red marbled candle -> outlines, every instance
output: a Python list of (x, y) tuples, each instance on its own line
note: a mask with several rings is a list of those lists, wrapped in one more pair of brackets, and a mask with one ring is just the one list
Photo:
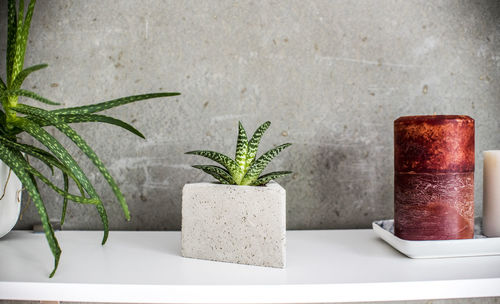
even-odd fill
[(468, 116), (450, 115), (435, 115), (431, 116), (411, 116), (398, 118), (394, 123), (394, 148), (395, 158), (394, 203), (395, 235), (403, 239), (410, 240), (439, 240), (472, 238), (474, 229), (474, 120)]

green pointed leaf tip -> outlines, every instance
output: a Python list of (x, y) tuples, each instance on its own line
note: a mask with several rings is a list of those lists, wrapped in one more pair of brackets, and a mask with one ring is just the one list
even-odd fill
[(260, 177), (250, 185), (255, 186), (259, 186), (267, 184), (269, 181), (274, 180), (280, 177), (291, 174), (293, 172), (291, 171), (278, 171), (276, 172), (272, 172), (264, 175)]
[(246, 132), (241, 122), (238, 122), (238, 133), (236, 149), (235, 156), (235, 160), (238, 166), (238, 170), (237, 175), (233, 176), (234, 180), (237, 184), (241, 181), (246, 171), (246, 161), (248, 149), (248, 140)]
[[(225, 169), (214, 166), (208, 166), (196, 165), (192, 167), (202, 170), (206, 173), (211, 175), (222, 183), (228, 183), (238, 185), (246, 185), (257, 186), (264, 185), (274, 179), (290, 174), (292, 171), (280, 171), (269, 173), (259, 177), (262, 172), (272, 159), (276, 156), (283, 150), (291, 145), (291, 143), (286, 143), (268, 151), (256, 160), (255, 159), (260, 141), (264, 133), (272, 123), (268, 121), (259, 126), (249, 142), (246, 132), (241, 122), (238, 125), (238, 135), (235, 161), (222, 154), (214, 151), (201, 150), (186, 152), (186, 154), (197, 155), (206, 157), (222, 165)], [(229, 181), (229, 177), (232, 177), (232, 181)], [(217, 170), (223, 170), (222, 173)]]
[(218, 180), (223, 184), (236, 184), (232, 177), (228, 171), (222, 168), (216, 166), (208, 165), (193, 165), (193, 168), (199, 169), (205, 172), (206, 173), (211, 175)]
[(283, 150), (291, 145), (291, 143), (286, 143), (268, 151), (261, 156), (251, 165), (243, 179), (242, 178), (241, 184), (245, 185), (249, 185), (253, 183), (259, 176), (266, 167), (271, 160), (275, 157)]
[(52, 112), (59, 115), (64, 114), (90, 114), (103, 111), (109, 109), (137, 101), (155, 98), (177, 96), (181, 94), (177, 92), (163, 92), (161, 93), (153, 93), (124, 97), (95, 104), (85, 106), (75, 107), (53, 110)]
[(186, 154), (189, 154), (202, 156), (210, 159), (218, 163), (224, 167), (233, 177), (238, 173), (238, 167), (236, 162), (227, 156), (218, 152), (210, 151), (202, 150), (204, 151), (198, 150), (200, 151), (194, 151), (186, 152)]
[(252, 136), (251, 140), (250, 141), (249, 140), (247, 157), (246, 164), (247, 169), (252, 164), (256, 157), (261, 138), (268, 128), (270, 127), (271, 123), (270, 121), (267, 121), (260, 126), (259, 126)]

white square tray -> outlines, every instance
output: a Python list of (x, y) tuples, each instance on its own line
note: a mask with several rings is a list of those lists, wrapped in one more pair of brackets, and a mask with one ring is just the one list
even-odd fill
[(475, 235), (474, 239), (451, 240), (436, 240), (414, 241), (404, 240), (399, 238), (394, 235), (394, 219), (386, 220), (374, 221), (372, 225), (374, 232), (381, 238), (393, 247), (410, 258), (435, 258), (458, 257), (474, 256), (495, 255), (500, 255), (500, 237), (488, 238), (481, 234), (481, 227), (480, 223), (475, 225)]

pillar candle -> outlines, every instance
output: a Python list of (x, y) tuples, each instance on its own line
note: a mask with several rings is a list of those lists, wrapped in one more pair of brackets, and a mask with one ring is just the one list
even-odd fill
[(495, 150), (493, 151), (487, 151), (483, 152), (484, 157), (483, 178), (483, 234), (489, 237), (500, 237), (500, 150)]
[(439, 240), (472, 238), (474, 231), (474, 120), (468, 116), (450, 115), (434, 115), (430, 116), (410, 116), (398, 118), (394, 123), (394, 150), (395, 156), (394, 205), (395, 235), (403, 239), (410, 240)]

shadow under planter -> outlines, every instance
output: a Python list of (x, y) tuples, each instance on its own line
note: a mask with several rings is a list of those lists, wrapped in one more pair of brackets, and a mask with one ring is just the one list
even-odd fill
[(264, 186), (246, 186), (205, 183), (186, 184), (183, 189), (182, 200), (182, 255), (186, 257), (261, 266), (284, 268), (286, 260), (286, 191), (277, 182), (271, 182)]

